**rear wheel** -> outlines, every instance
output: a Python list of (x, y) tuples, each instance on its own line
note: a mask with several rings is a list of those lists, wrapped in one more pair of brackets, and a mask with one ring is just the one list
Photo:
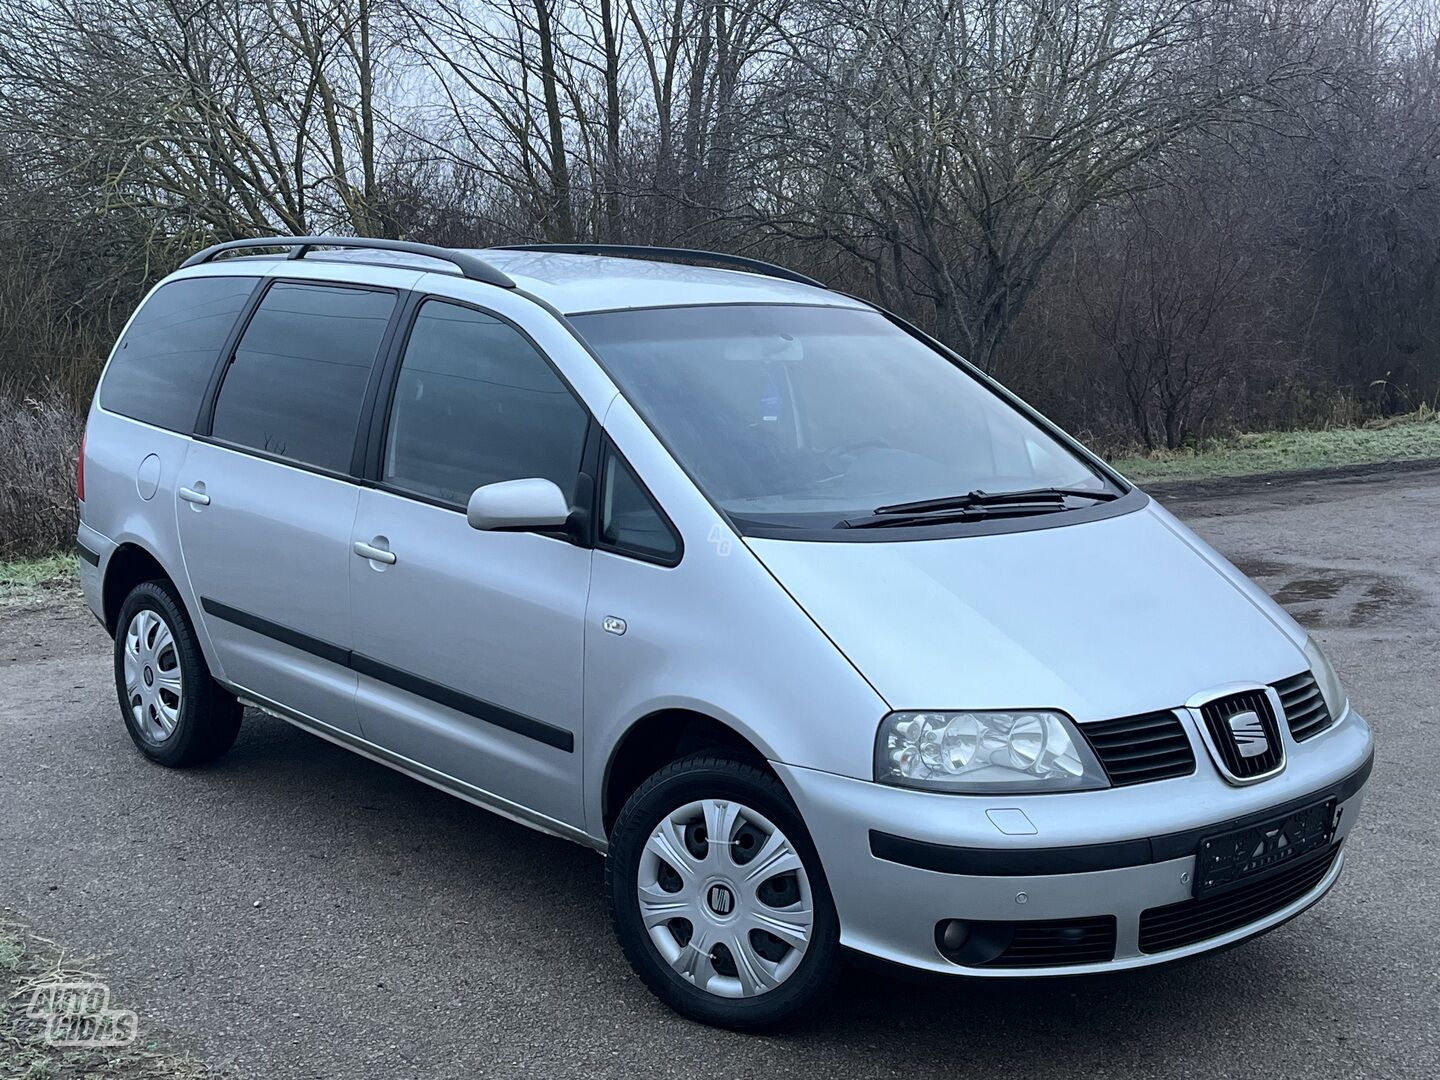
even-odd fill
[(678, 1012), (703, 1022), (741, 1030), (758, 1030), (791, 1024), (818, 1001), (838, 962), (838, 924), (819, 860), (797, 810), (778, 781), (756, 763), (706, 753), (673, 763), (646, 781), (624, 807), (613, 831), (607, 868), (607, 888), (616, 932), (635, 971), (658, 996)]
[(117, 622), (115, 645), (115, 680), (125, 726), (138, 749), (150, 759), (173, 768), (205, 764), (221, 756), (236, 740), (243, 708), (235, 698), (216, 683), (208, 669), (191, 624), (170, 582), (153, 580), (136, 586), (124, 601)]

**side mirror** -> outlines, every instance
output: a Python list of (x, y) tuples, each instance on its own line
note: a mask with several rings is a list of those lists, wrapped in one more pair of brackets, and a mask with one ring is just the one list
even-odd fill
[(550, 480), (539, 478), (528, 478), (486, 485), (475, 490), (467, 503), (467, 521), (473, 529), (488, 531), (535, 531), (562, 528), (567, 524), (571, 513), (568, 502), (558, 486)]

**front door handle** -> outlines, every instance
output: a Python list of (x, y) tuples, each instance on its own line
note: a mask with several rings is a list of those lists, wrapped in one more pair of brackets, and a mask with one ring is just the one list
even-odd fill
[(395, 553), (363, 541), (354, 541), (353, 550), (356, 555), (360, 557), (389, 565), (394, 565), (398, 561)]
[(211, 500), (207, 494), (202, 491), (183, 486), (178, 489), (178, 497), (183, 500), (201, 506), (206, 506), (210, 504)]

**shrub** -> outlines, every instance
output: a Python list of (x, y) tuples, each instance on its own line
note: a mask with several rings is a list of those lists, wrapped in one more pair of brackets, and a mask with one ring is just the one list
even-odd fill
[(77, 521), (74, 469), (84, 427), (84, 416), (55, 385), (46, 385), (23, 395), (0, 388), (0, 559), (51, 553), (73, 545)]

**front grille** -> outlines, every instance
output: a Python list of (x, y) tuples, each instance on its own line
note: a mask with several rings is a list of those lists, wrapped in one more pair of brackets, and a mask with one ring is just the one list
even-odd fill
[(1293, 737), (1299, 742), (1317, 735), (1329, 727), (1333, 721), (1317, 683), (1311, 672), (1307, 671), (1272, 684), (1281, 699), (1283, 712)]
[(1139, 947), (1144, 953), (1158, 953), (1217, 937), (1262, 919), (1298, 900), (1316, 887), (1329, 871), (1339, 853), (1340, 845), (1335, 844), (1321, 854), (1217, 894), (1143, 911), (1140, 922)]
[[(1213, 743), (1226, 770), (1234, 777), (1242, 780), (1263, 775), (1276, 769), (1283, 760), (1283, 749), (1277, 720), (1267, 694), (1262, 689), (1235, 694), (1207, 703), (1201, 707), (1201, 713)], [(1233, 716), (1252, 711), (1259, 720), (1264, 737), (1264, 749), (1252, 756), (1245, 755), (1229, 722)], [(1259, 742), (1257, 738), (1248, 744), (1252, 746)]]
[(1081, 725), (1081, 730), (1105, 769), (1113, 786), (1121, 786), (1188, 775), (1194, 772), (1196, 763), (1190, 741), (1181, 722), (1173, 712), (1165, 711)]

